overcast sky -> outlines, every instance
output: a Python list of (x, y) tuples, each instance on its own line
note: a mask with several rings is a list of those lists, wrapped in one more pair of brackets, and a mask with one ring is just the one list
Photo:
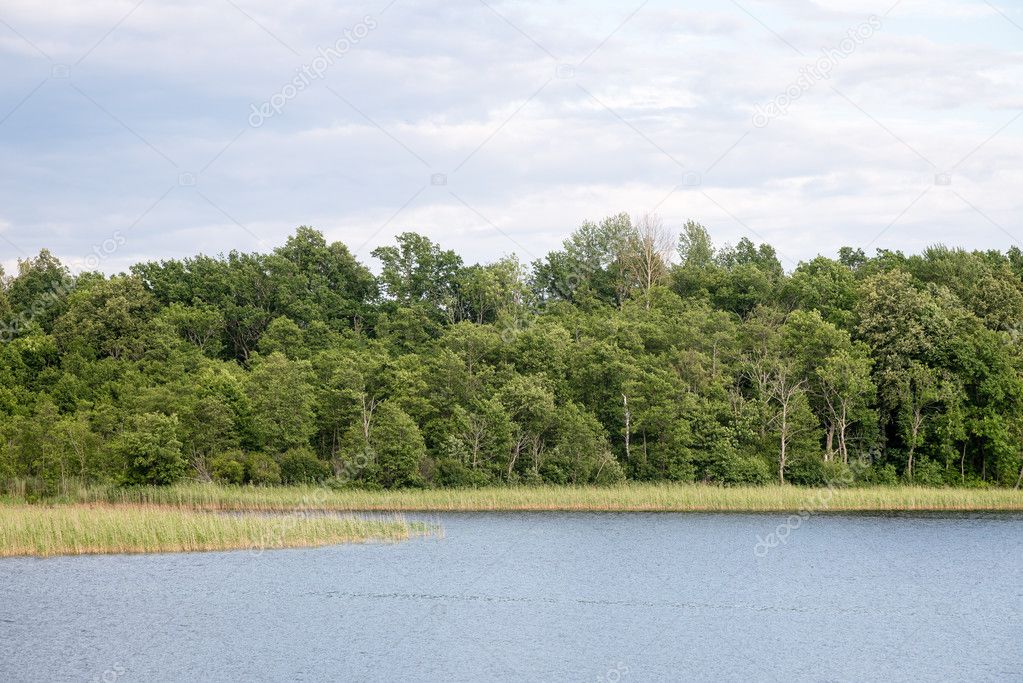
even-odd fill
[(552, 2), (493, 0), (330, 2), (318, 0), (4, 0), (0, 7), (0, 261), (10, 274), (15, 262), (47, 246), (76, 269), (90, 264), (114, 273), (139, 260), (274, 248), (298, 225), (310, 225), (345, 243), (371, 266), (370, 250), (406, 229), (422, 232), (473, 261), (488, 261), (512, 252), (529, 261), (556, 247), (581, 221), (624, 211), (636, 216), (655, 211), (673, 228), (692, 218), (705, 224), (719, 244), (747, 237), (775, 245), (787, 267), (844, 245), (916, 251), (935, 242), (971, 248), (1007, 248), (1023, 235), (1023, 6), (1014, 0), (867, 0)]

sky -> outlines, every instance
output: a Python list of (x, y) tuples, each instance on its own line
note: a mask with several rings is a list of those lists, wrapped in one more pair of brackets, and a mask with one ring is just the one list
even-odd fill
[(1023, 238), (1023, 3), (1016, 0), (879, 0), (557, 1), (487, 0), (342, 2), (254, 0), (4, 0), (0, 5), (0, 262), (10, 275), (19, 260), (48, 248), (72, 268), (117, 273), (137, 261), (275, 248), (299, 225), (312, 225), (374, 267), (370, 251), (403, 231), (419, 231), (472, 262), (488, 262), (512, 253), (529, 262), (557, 247), (580, 223), (623, 211), (637, 218), (654, 212), (670, 228), (697, 219), (720, 245), (746, 237), (774, 244), (786, 268), (843, 246), (918, 251), (935, 242), (972, 249), (1007, 249)]

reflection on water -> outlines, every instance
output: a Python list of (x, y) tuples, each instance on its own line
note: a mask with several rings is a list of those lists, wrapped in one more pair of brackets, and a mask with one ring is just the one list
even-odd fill
[(865, 680), (1023, 680), (1023, 515), (824, 515), (807, 520), (781, 544), (759, 557), (753, 547), (785, 520), (781, 515), (515, 513), (421, 516), (444, 526), (445, 536), (398, 543), (278, 551), (0, 560), (0, 680), (120, 680), (245, 679), (646, 681), (651, 680)]

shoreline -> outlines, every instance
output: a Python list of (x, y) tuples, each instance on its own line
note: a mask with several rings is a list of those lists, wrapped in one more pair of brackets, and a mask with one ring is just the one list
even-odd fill
[(729, 488), (696, 484), (663, 485), (635, 484), (611, 488), (593, 487), (492, 487), (473, 489), (408, 489), (373, 491), (354, 489), (334, 490), (323, 487), (263, 487), (186, 484), (163, 488), (83, 490), (69, 501), (156, 505), (207, 511), (291, 512), (295, 511), (400, 513), (459, 512), (738, 512), (743, 513), (846, 512), (1023, 512), (1023, 491), (1010, 489), (969, 489), (912, 487), (804, 488), (789, 486), (740, 487)]

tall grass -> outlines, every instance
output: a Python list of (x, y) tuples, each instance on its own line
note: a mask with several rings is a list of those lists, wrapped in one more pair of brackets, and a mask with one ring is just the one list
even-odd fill
[(307, 487), (268, 487), (226, 486), (193, 483), (161, 488), (91, 489), (77, 492), (78, 500), (161, 505), (210, 510), (239, 510), (282, 511), (301, 509), (341, 511), (513, 511), (517, 510), (586, 511), (716, 511), (779, 512), (803, 509), (849, 511), (949, 510), (954, 511), (997, 510), (1023, 510), (1023, 491), (1003, 489), (970, 489), (909, 487), (881, 487), (834, 489), (809, 489), (790, 486), (726, 487), (703, 485), (630, 484), (616, 487), (495, 487), (470, 489), (393, 490), (387, 491), (341, 490)]
[(286, 516), (233, 515), (134, 505), (115, 506), (103, 505), (48, 506), (34, 505), (0, 505), (0, 557), (225, 550), (246, 548), (256, 550), (379, 540), (398, 541), (429, 530), (422, 524), (410, 524), (399, 518), (379, 520), (331, 516)]

